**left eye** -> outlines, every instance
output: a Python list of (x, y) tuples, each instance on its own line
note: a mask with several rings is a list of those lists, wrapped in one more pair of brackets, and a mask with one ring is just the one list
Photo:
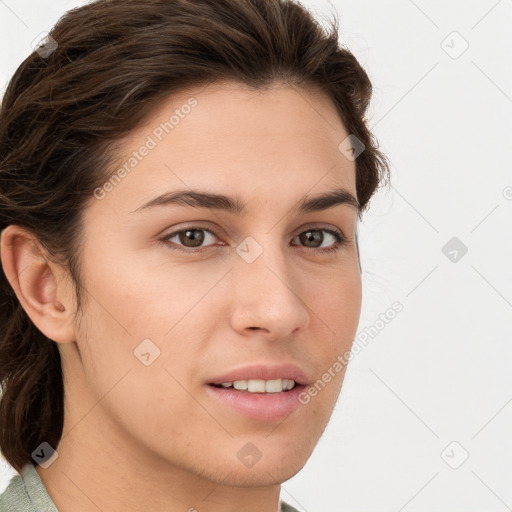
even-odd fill
[[(345, 241), (342, 235), (338, 232), (333, 230), (325, 229), (310, 229), (303, 232), (296, 237), (300, 239), (301, 243), (309, 244), (312, 243), (314, 247), (307, 246), (307, 248), (312, 249), (319, 249), (330, 251), (337, 250)], [(334, 239), (334, 243), (325, 247), (320, 246), (315, 244), (319, 241), (321, 245), (325, 240), (325, 236), (321, 233), (327, 233), (330, 238)]]
[[(339, 231), (327, 229), (314, 228), (304, 231), (295, 237), (294, 240), (299, 239), (300, 243), (305, 245), (307, 249), (318, 249), (321, 251), (332, 251), (336, 250), (346, 242), (343, 236)], [(210, 230), (205, 228), (195, 227), (185, 229), (171, 233), (162, 238), (161, 241), (171, 243), (170, 247), (177, 250), (194, 249), (201, 249), (209, 246), (201, 246), (210, 235), (214, 240), (217, 236)], [(321, 245), (327, 240), (323, 233), (327, 233), (328, 237), (334, 238), (334, 242), (326, 246)], [(186, 249), (177, 248), (181, 246)]]

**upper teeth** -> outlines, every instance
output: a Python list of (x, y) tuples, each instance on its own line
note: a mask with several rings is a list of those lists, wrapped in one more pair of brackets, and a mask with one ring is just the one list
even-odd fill
[(250, 392), (281, 392), (284, 390), (291, 390), (295, 385), (295, 381), (288, 379), (260, 380), (261, 379), (251, 379), (247, 380), (240, 380), (232, 382), (226, 382), (221, 384), (224, 388), (233, 387), (238, 390), (246, 390)]

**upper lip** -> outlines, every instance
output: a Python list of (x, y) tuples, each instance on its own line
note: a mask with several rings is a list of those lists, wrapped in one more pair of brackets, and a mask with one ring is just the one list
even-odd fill
[(234, 369), (212, 379), (209, 384), (219, 384), (241, 380), (245, 380), (256, 379), (265, 380), (286, 379), (293, 380), (298, 384), (307, 385), (308, 381), (308, 377), (302, 369), (296, 365), (291, 363), (278, 364), (274, 363), (267, 364), (261, 363), (259, 364), (254, 364)]

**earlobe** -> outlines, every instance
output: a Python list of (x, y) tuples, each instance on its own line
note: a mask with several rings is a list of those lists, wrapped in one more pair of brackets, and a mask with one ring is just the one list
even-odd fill
[(61, 272), (57, 272), (57, 266), (51, 262), (43, 255), (44, 251), (34, 235), (23, 228), (11, 224), (1, 232), (1, 251), (0, 255), (3, 269), (6, 276), (23, 308), (36, 327), (48, 338), (57, 342), (64, 343), (75, 341), (74, 327), (71, 315), (71, 308), (69, 288), (64, 280)]

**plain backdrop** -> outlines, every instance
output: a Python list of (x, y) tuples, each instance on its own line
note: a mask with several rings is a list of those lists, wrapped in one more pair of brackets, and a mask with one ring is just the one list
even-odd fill
[[(512, 508), (512, 244), (512, 179), (510, 151), (512, 147), (512, 1), (339, 0), (302, 2), (321, 18), (336, 10), (340, 18), (341, 38), (366, 69), (375, 87), (369, 115), (370, 125), (392, 164), (392, 186), (376, 195), (360, 229), (363, 274), (363, 308), (358, 333), (368, 332), (369, 343), (352, 359), (334, 414), (312, 457), (300, 473), (282, 485), (282, 498), (302, 511), (502, 512)], [(0, 90), (31, 50), (31, 43), (41, 32), (48, 31), (66, 10), (87, 3), (74, 0), (0, 0)], [(404, 309), (383, 326), (378, 317), (398, 301)], [(0, 490), (4, 489), (14, 472), (4, 461), (1, 465)]]

